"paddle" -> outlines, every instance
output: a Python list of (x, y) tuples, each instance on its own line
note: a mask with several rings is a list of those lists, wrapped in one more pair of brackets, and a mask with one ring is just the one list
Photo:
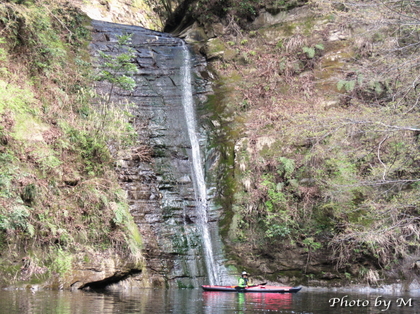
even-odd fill
[(254, 287), (258, 286), (265, 285), (268, 283), (266, 282), (264, 283), (257, 284), (253, 285), (247, 287), (249, 288), (250, 287)]
[(268, 283), (266, 282), (258, 284), (257, 284), (245, 287), (235, 286), (231, 286), (234, 288), (238, 290), (243, 289), (254, 287), (261, 286), (261, 285), (265, 285)]

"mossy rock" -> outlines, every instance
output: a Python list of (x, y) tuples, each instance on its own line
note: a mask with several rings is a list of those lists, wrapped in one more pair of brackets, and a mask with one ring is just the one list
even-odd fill
[(208, 40), (208, 38), (203, 28), (198, 26), (195, 22), (192, 26), (181, 34), (180, 33), (180, 37), (185, 37), (186, 42), (191, 44), (192, 43), (203, 42)]
[(221, 39), (217, 38), (213, 38), (209, 40), (208, 40), (207, 44), (204, 49), (204, 52), (207, 57), (207, 59), (220, 58), (224, 56), (226, 49), (226, 47)]

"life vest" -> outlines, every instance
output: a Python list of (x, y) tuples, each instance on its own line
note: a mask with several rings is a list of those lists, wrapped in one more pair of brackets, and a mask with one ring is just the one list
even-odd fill
[(240, 277), (238, 281), (238, 286), (241, 287), (246, 287), (248, 284), (248, 280), (249, 282), (248, 278)]

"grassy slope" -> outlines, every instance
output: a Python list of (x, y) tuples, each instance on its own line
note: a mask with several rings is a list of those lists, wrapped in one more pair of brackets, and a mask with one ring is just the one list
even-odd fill
[[(0, 161), (0, 283), (15, 283), (19, 281), (41, 281), (53, 275), (65, 275), (77, 261), (76, 254), (82, 252), (102, 252), (113, 250), (124, 256), (140, 249), (141, 239), (135, 229), (131, 228), (132, 219), (128, 212), (125, 195), (118, 184), (105, 138), (122, 148), (132, 140), (126, 135), (112, 130), (126, 128), (109, 113), (105, 122), (94, 110), (91, 66), (88, 50), (89, 34), (89, 20), (76, 8), (58, 1), (36, 1), (36, 5), (29, 2), (24, 4), (0, 3)], [(78, 255), (89, 261), (89, 253)]]
[[(409, 271), (412, 260), (416, 259), (420, 232), (418, 221), (419, 131), (417, 83), (419, 75), (418, 24), (416, 14), (418, 7), (407, 5), (392, 8), (375, 4), (357, 6), (358, 2), (340, 5), (324, 1), (314, 1), (303, 13), (286, 22), (265, 28), (243, 31), (228, 16), (224, 34), (213, 41), (207, 51), (221, 57), (210, 62), (219, 76), (216, 100), (225, 104), (225, 121), (218, 124), (231, 126), (226, 137), (231, 146), (231, 152), (224, 155), (226, 163), (221, 166), (226, 172), (234, 155), (236, 168), (226, 176), (223, 193), (234, 198), (225, 235), (229, 235), (232, 256), (238, 256), (255, 273), (271, 273), (274, 279), (280, 277), (277, 258), (290, 249), (300, 253), (302, 272), (312, 278), (322, 276), (319, 268), (310, 266), (325, 261), (330, 270), (336, 269), (342, 279), (360, 277), (376, 282), (382, 276), (398, 276)], [(269, 265), (268, 269), (255, 268), (262, 264)]]

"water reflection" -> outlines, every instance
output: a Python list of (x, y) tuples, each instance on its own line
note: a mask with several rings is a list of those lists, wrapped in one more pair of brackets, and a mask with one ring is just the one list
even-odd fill
[[(0, 314), (92, 314), (96, 313), (107, 314), (115, 313), (124, 314), (164, 314), (168, 313), (183, 314), (245, 314), (256, 313), (333, 314), (373, 314), (386, 313), (411, 314), (418, 313), (418, 302), (420, 295), (388, 295), (306, 291), (295, 293), (248, 293), (226, 292), (204, 292), (199, 289), (140, 289), (142, 290), (113, 292), (55, 291), (0, 290)], [(344, 301), (332, 308), (331, 301), (334, 297)], [(357, 300), (366, 300), (366, 302), (360, 302), (361, 306), (355, 306)], [(384, 301), (389, 302), (389, 308), (384, 305)]]
[(226, 313), (226, 309), (231, 308), (238, 313), (242, 313), (256, 311), (268, 311), (291, 310), (293, 303), (293, 294), (287, 293), (284, 294), (280, 293), (246, 293), (224, 292), (203, 292), (203, 299), (204, 307), (209, 310), (204, 313)]

